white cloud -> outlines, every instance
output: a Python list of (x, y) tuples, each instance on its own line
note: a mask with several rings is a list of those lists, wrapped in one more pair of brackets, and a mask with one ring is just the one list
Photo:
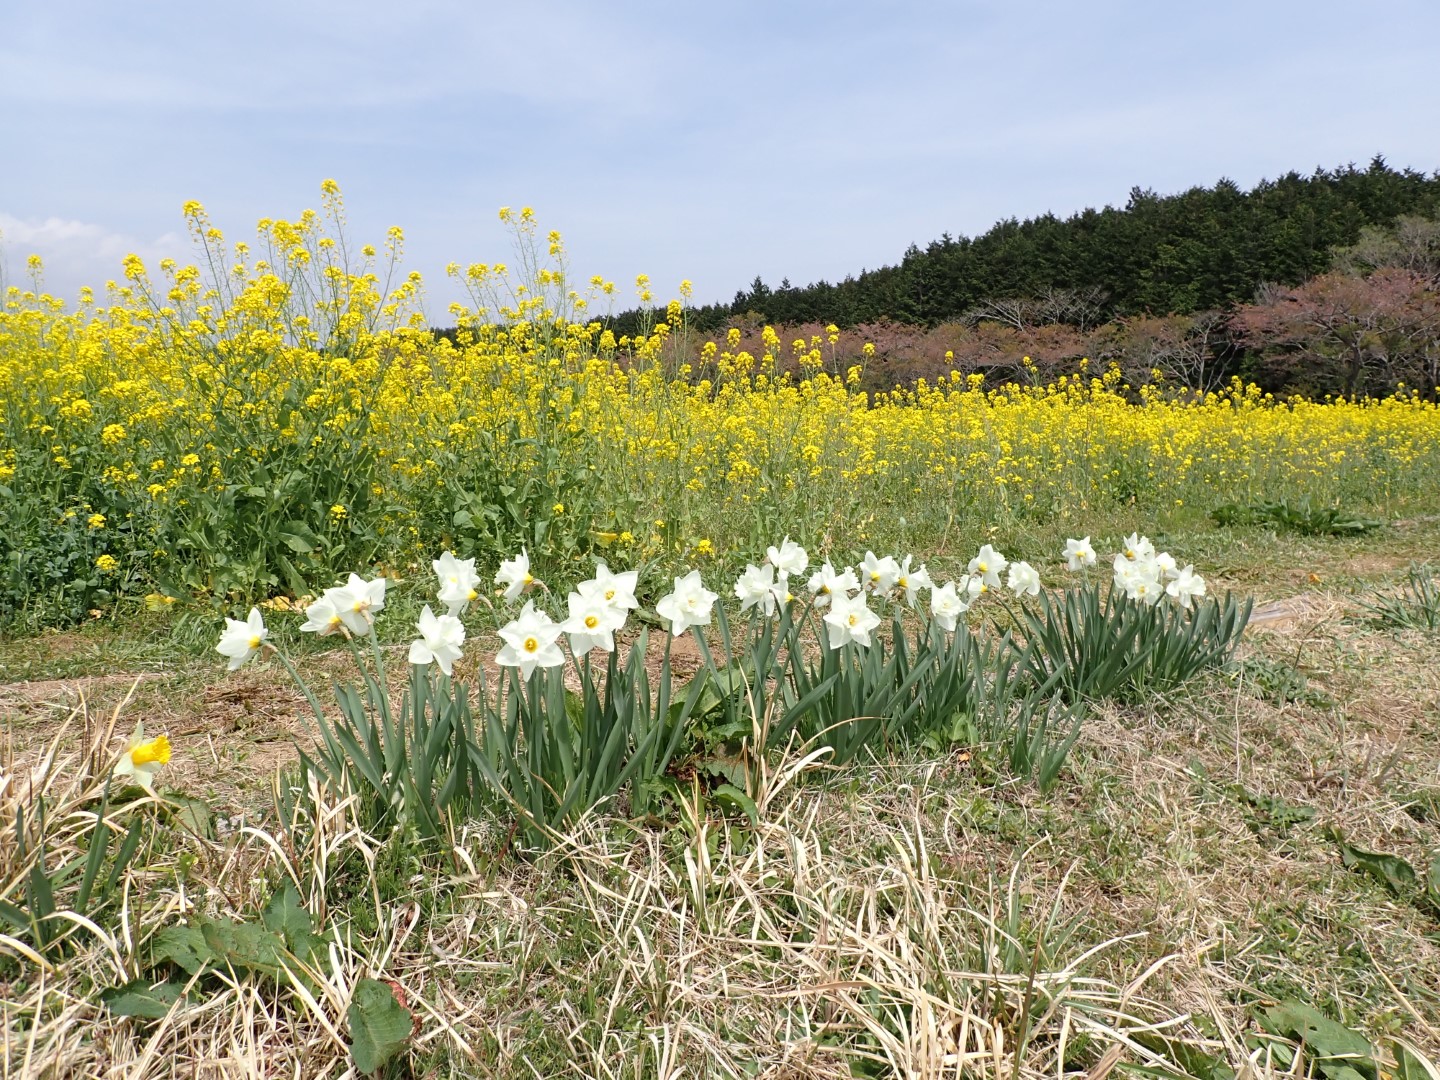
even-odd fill
[(121, 278), (121, 261), (130, 253), (138, 254), (151, 268), (165, 256), (183, 261), (189, 253), (186, 238), (172, 231), (147, 241), (94, 223), (55, 217), (28, 220), (0, 211), (0, 263), (6, 283), (19, 284), (26, 273), (26, 261), (31, 254), (40, 256), (44, 265), (43, 285), (46, 291), (62, 297), (75, 297), (82, 286), (89, 285), (100, 291), (107, 280)]
[(725, 299), (759, 272), (769, 281), (835, 279), (899, 258), (907, 242), (983, 232), (998, 218), (1123, 203), (1132, 185), (1173, 192), (1226, 175), (1241, 183), (1385, 153), (1392, 164), (1430, 169), (1439, 164), (1427, 121), (1440, 107), (1428, 48), (1440, 26), (1436, 0), (1389, 0), (1357, 23), (1343, 0), (1225, 1), (1202, 10), (1117, 0), (1079, 6), (1070, 1), (932, 0), (734, 0), (726, 6), (539, 0), (523, 5), (425, 0), (355, 0), (343, 10), (286, 0), (252, 0), (244, 5), (74, 0), (66, 6), (22, 5), (0, 34), (0, 146), (5, 147), (5, 250), (13, 281), (31, 249), (45, 256), (49, 286), (63, 293), (117, 276), (123, 254), (188, 256), (176, 213), (185, 199), (201, 199), (228, 233), (315, 202), (320, 178), (334, 176), (347, 190), (353, 237), (373, 241), (392, 223), (406, 227), (409, 263), (424, 272), (438, 310), (450, 298), (440, 269), (449, 260), (485, 259), (508, 242), (492, 216), (500, 204), (531, 205), (564, 234), (579, 260), (620, 281), (643, 269), (658, 281), (692, 277), (704, 299)]

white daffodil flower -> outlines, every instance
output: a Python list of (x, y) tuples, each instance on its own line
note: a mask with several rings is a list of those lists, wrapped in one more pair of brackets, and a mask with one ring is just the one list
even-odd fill
[(1001, 583), (1000, 575), (1009, 565), (1008, 560), (990, 545), (986, 543), (970, 562), (967, 569), (969, 574), (979, 578), (984, 586), (990, 588), (999, 588)]
[(1041, 587), (1039, 574), (1028, 562), (1018, 561), (1010, 564), (1007, 585), (1018, 596), (1026, 595), (1035, 596), (1039, 594)]
[(1148, 575), (1133, 578), (1128, 594), (1131, 599), (1138, 600), (1150, 606), (1155, 605), (1165, 593), (1164, 587), (1155, 577)]
[(475, 570), (475, 559), (459, 560), (451, 551), (444, 551), (440, 557), (431, 563), (439, 582), (438, 599), (447, 606), (447, 615), (458, 616), (463, 614), (471, 601), (477, 599), (480, 580)]
[(771, 614), (775, 608), (785, 608), (796, 599), (790, 589), (788, 573), (782, 572), (777, 575), (775, 583), (769, 589), (772, 599), (772, 606), (767, 609), (766, 614)]
[(814, 604), (816, 608), (822, 608), (829, 604), (832, 596), (839, 595), (847, 596), (860, 589), (859, 580), (853, 570), (847, 569), (838, 574), (828, 560), (810, 578), (807, 584), (808, 590), (815, 595)]
[(624, 611), (635, 610), (639, 605), (634, 592), (638, 583), (638, 571), (629, 571), (618, 574), (612, 573), (604, 561), (600, 561), (597, 565), (595, 577), (578, 585), (576, 590), (583, 596), (596, 596), (608, 605)]
[(571, 592), (567, 598), (569, 618), (560, 625), (562, 631), (568, 634), (572, 652), (578, 657), (596, 648), (611, 652), (615, 649), (614, 632), (620, 629), (626, 621), (626, 614), (624, 610), (605, 601), (601, 595), (585, 595), (579, 592)]
[(1155, 555), (1153, 561), (1159, 573), (1160, 581), (1167, 582), (1172, 580), (1177, 576), (1178, 570), (1176, 560), (1168, 553), (1162, 552)]
[(564, 654), (556, 642), (562, 629), (546, 613), (535, 610), (531, 601), (527, 601), (518, 617), (499, 630), (499, 635), (504, 643), (496, 658), (498, 664), (510, 667), (518, 667), (523, 678), (528, 679), (536, 669), (560, 666), (564, 663)]
[(912, 608), (916, 607), (918, 595), (922, 589), (934, 589), (934, 584), (924, 565), (911, 570), (913, 556), (907, 555), (902, 562), (896, 584), (904, 592), (906, 604)]
[(961, 598), (955, 582), (949, 582), (945, 586), (932, 589), (931, 596), (931, 616), (948, 632), (953, 632), (956, 628), (960, 616), (968, 610), (970, 605), (967, 600)]
[(1193, 573), (1193, 565), (1187, 565), (1176, 573), (1175, 577), (1165, 587), (1166, 593), (1187, 610), (1191, 609), (1192, 600), (1205, 596), (1206, 588), (1204, 578)]
[(171, 744), (164, 734), (150, 740), (146, 740), (142, 721), (137, 723), (129, 739), (127, 748), (114, 767), (113, 776), (132, 780), (154, 797), (153, 778), (156, 772), (171, 760)]
[(369, 632), (375, 614), (385, 606), (386, 579), (380, 576), (368, 582), (352, 572), (344, 586), (327, 589), (321, 598), (333, 604), (347, 628), (354, 634), (363, 636)]
[(504, 598), (508, 601), (517, 600), (535, 581), (530, 571), (530, 565), (527, 552), (523, 547), (519, 555), (502, 563), (494, 578), (495, 583), (504, 586)]
[(863, 592), (852, 597), (840, 594), (833, 594), (830, 609), (824, 616), (829, 647), (835, 649), (852, 642), (867, 648), (871, 643), (870, 632), (880, 625), (881, 619), (868, 608), (865, 596)]
[(900, 566), (893, 556), (877, 557), (873, 552), (867, 550), (865, 557), (860, 566), (860, 579), (863, 583), (864, 589), (879, 596), (886, 596), (895, 586), (901, 574)]
[(740, 610), (744, 612), (758, 605), (766, 616), (773, 615), (775, 608), (775, 601), (773, 593), (774, 579), (774, 567), (768, 563), (759, 567), (749, 564), (734, 585), (734, 594), (740, 602)]
[(1159, 578), (1158, 568), (1152, 560), (1132, 561), (1123, 554), (1115, 556), (1113, 567), (1114, 571), (1114, 587), (1122, 590), (1127, 598), (1153, 605), (1165, 593)]
[(423, 609), (417, 623), (418, 639), (411, 643), (408, 660), (413, 665), (427, 665), (432, 662), (437, 663), (446, 677), (451, 675), (453, 662), (460, 658), (465, 637), (464, 626), (457, 617), (449, 614), (436, 617), (427, 603)]
[(1112, 564), (1113, 572), (1113, 588), (1128, 592), (1128, 583), (1134, 578), (1143, 574), (1143, 570), (1133, 561), (1128, 558), (1121, 552), (1115, 556)]
[(229, 658), (228, 670), (237, 670), (259, 651), (268, 636), (268, 631), (258, 608), (251, 608), (246, 622), (227, 618), (225, 628), (216, 647), (216, 651)]
[(1065, 545), (1064, 556), (1068, 570), (1075, 571), (1095, 565), (1097, 558), (1088, 535), (1081, 540), (1067, 539)]
[(300, 627), (301, 632), (315, 633), (319, 636), (329, 636), (340, 632), (344, 627), (344, 622), (332, 598), (325, 596), (311, 603), (305, 610), (306, 620)]
[(806, 570), (809, 564), (808, 555), (804, 548), (792, 542), (787, 534), (778, 548), (772, 545), (767, 550), (767, 560), (779, 573), (798, 576)]
[(1133, 562), (1145, 561), (1151, 559), (1155, 556), (1155, 549), (1153, 544), (1148, 538), (1133, 532), (1131, 535), (1125, 538), (1122, 549), (1123, 556)]
[(661, 599), (656, 606), (657, 614), (670, 623), (670, 633), (677, 637), (691, 627), (709, 625), (713, 605), (718, 598), (716, 594), (704, 588), (700, 573), (697, 569), (684, 577), (675, 577), (674, 582), (674, 591)]

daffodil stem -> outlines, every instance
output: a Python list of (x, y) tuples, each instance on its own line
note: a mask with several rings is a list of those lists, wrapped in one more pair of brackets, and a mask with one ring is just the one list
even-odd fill
[(273, 651), (293, 680), (303, 693), (311, 707), (317, 721), (323, 722), (323, 710), (316, 696), (289, 659), (283, 652), (277, 648)]
[(388, 690), (388, 684), (385, 673), (382, 651), (379, 644), (373, 620), (369, 624), (368, 635), (376, 665), (378, 682), (383, 690)]

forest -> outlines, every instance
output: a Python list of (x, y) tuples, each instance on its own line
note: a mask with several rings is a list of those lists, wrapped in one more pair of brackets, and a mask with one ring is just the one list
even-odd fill
[[(763, 325), (788, 328), (781, 337), (810, 336), (831, 324), (841, 331), (840, 355), (859, 357), (863, 341), (877, 346), (864, 382), (876, 390), (954, 370), (1033, 380), (1073, 366), (1080, 359), (1118, 364), (1136, 382), (1159, 375), (1199, 389), (1211, 389), (1237, 375), (1274, 392), (1378, 394), (1411, 387), (1432, 395), (1440, 378), (1440, 175), (1392, 167), (1378, 156), (1368, 165), (1286, 174), (1245, 191), (1227, 179), (1170, 196), (1134, 187), (1125, 206), (1000, 222), (978, 238), (943, 235), (924, 248), (912, 245), (898, 262), (834, 282), (770, 286), (758, 277), (729, 303), (700, 306), (689, 313), (689, 325), (703, 335), (734, 326), (757, 341)], [(618, 336), (640, 332), (652, 314), (640, 309), (618, 313), (606, 325)]]

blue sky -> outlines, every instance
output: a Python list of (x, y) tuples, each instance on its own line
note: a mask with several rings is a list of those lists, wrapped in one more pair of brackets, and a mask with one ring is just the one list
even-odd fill
[(255, 220), (318, 208), (320, 180), (333, 176), (344, 189), (353, 238), (379, 243), (392, 223), (407, 231), (406, 266), (424, 273), (432, 321), (447, 322), (444, 263), (507, 260), (510, 244), (495, 209), (528, 204), (565, 236), (576, 276), (601, 273), (625, 285), (646, 271), (663, 301), (688, 277), (699, 301), (727, 299), (759, 273), (771, 283), (832, 279), (898, 259), (908, 243), (984, 231), (998, 218), (1123, 203), (1132, 184), (1170, 192), (1228, 176), (1247, 188), (1263, 177), (1385, 155), (1392, 165), (1440, 169), (1440, 82), (1434, 78), (1440, 7), (1434, 0), (1221, 0), (1187, 6), (1125, 0), (915, 3), (602, 3), (279, 2), (215, 5), (149, 0), (145, 3), (7, 4), (0, 16), (0, 241), (12, 282), (32, 251), (46, 258), (48, 288), (61, 296), (117, 276), (124, 254), (188, 256), (180, 204), (198, 198), (231, 239), (252, 239)]

